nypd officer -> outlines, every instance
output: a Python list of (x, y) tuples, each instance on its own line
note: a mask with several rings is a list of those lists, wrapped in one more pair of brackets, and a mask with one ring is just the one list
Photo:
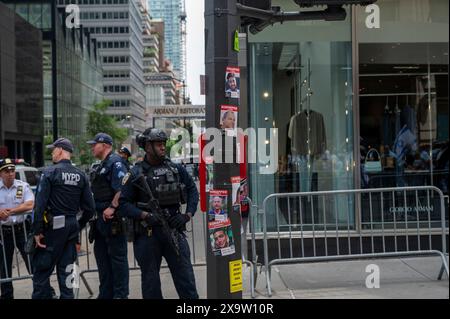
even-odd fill
[[(34, 195), (29, 185), (25, 182), (15, 179), (15, 165), (10, 159), (0, 159), (0, 219), (2, 236), (0, 239), (0, 279), (12, 277), (12, 267), (14, 251), (16, 247), (22, 256), (28, 271), (30, 272), (30, 261), (24, 250), (26, 238), (26, 234), (29, 230), (30, 224), (27, 218), (26, 212), (31, 212), (34, 204)], [(1, 295), (0, 299), (14, 299), (12, 282), (1, 283)]]
[[(121, 210), (134, 219), (135, 228), (134, 243), (134, 253), (141, 270), (141, 286), (143, 299), (163, 299), (159, 272), (163, 256), (168, 263), (179, 298), (198, 299), (193, 269), (190, 259), (190, 250), (184, 234), (185, 225), (192, 217), (196, 211), (198, 202), (198, 192), (192, 178), (182, 166), (173, 164), (165, 155), (166, 134), (161, 129), (147, 129), (142, 135), (138, 135), (137, 140), (138, 145), (145, 150), (146, 154), (144, 160), (136, 164), (124, 179), (120, 201)], [(168, 232), (164, 230), (161, 221), (156, 215), (162, 216), (157, 212), (144, 208), (137, 203), (148, 203), (151, 198), (158, 202), (158, 210), (165, 209), (169, 213), (165, 218), (166, 224), (170, 229), (178, 244), (178, 253), (174, 248), (173, 237), (169, 238)], [(186, 213), (182, 214), (179, 208), (183, 202), (187, 202)], [(143, 182), (148, 184), (143, 187)]]
[(102, 161), (95, 171), (91, 184), (96, 206), (97, 216), (94, 239), (94, 252), (99, 272), (99, 278), (100, 282), (98, 299), (124, 299), (128, 297), (129, 291), (129, 272), (127, 250), (127, 240), (124, 221), (118, 210), (118, 202), (123, 177), (127, 174), (127, 170), (119, 155), (113, 153), (113, 140), (107, 133), (98, 133), (93, 140), (87, 142), (91, 147), (94, 157)]
[(129, 158), (131, 157), (131, 153), (127, 147), (124, 146), (119, 149), (118, 154), (122, 159), (123, 163), (126, 167), (129, 172), (130, 169), (130, 165)]
[[(52, 298), (52, 290), (50, 286), (49, 279), (56, 265), (56, 267), (61, 299), (74, 299), (72, 287), (68, 283), (68, 277), (73, 269), (77, 254), (76, 247), (79, 232), (87, 223), (94, 213), (95, 209), (93, 197), (89, 187), (89, 181), (83, 172), (71, 164), (71, 155), (74, 149), (69, 139), (61, 138), (46, 147), (52, 150), (52, 160), (54, 164), (43, 171), (37, 191), (32, 226), (37, 249), (33, 256), (33, 299), (45, 299)], [(81, 219), (77, 222), (77, 214), (82, 211)]]

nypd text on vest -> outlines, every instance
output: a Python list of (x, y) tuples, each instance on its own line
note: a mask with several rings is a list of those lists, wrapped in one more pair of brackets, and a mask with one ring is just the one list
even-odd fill
[(62, 178), (64, 182), (65, 185), (70, 185), (77, 186), (81, 179), (81, 177), (79, 174), (75, 173), (68, 173), (62, 172)]

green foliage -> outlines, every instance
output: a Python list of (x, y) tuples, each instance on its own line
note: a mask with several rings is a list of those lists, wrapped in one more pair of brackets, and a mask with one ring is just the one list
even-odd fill
[(84, 143), (82, 141), (81, 145), (78, 146), (79, 152), (79, 160), (80, 164), (84, 166), (86, 165), (88, 166), (93, 163), (95, 159), (94, 158), (91, 152), (90, 147), (85, 141), (89, 140), (91, 138), (87, 136), (83, 139)]
[(94, 110), (89, 111), (88, 116), (87, 131), (89, 138), (87, 139), (93, 138), (96, 134), (101, 132), (109, 134), (113, 139), (115, 148), (122, 144), (128, 135), (128, 130), (125, 128), (119, 128), (119, 122), (110, 115), (105, 113), (111, 104), (111, 100), (104, 100), (94, 105)]
[[(181, 140), (181, 136), (177, 139), (168, 139), (166, 143), (166, 155), (169, 156), (170, 156), (171, 148), (177, 143)], [(178, 154), (176, 155), (181, 155), (181, 147), (180, 150), (177, 151)]]
[(45, 148), (45, 146), (53, 143), (53, 135), (45, 135), (44, 138), (44, 160), (46, 161), (50, 161), (52, 160), (51, 151), (50, 149)]

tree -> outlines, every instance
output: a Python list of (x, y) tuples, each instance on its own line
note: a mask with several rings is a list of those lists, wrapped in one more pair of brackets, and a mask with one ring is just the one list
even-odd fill
[[(85, 141), (93, 139), (96, 134), (101, 132), (109, 134), (113, 138), (114, 144), (114, 148), (118, 148), (128, 136), (128, 130), (125, 128), (120, 128), (119, 123), (114, 117), (106, 113), (107, 109), (111, 104), (111, 100), (104, 100), (95, 104), (92, 110), (88, 112), (88, 118), (86, 130), (87, 134), (83, 140)], [(79, 158), (81, 165), (86, 165), (91, 164), (94, 160), (90, 150), (90, 146), (84, 142), (79, 145), (80, 154)]]
[[(52, 159), (51, 150), (44, 147), (44, 161), (50, 161), (50, 163)], [(45, 135), (44, 138), (44, 146), (48, 145), (53, 143), (53, 135)]]
[(94, 109), (88, 112), (87, 134), (93, 138), (96, 134), (101, 132), (109, 134), (113, 139), (114, 143), (114, 147), (121, 145), (128, 135), (128, 130), (125, 128), (121, 128), (118, 126), (119, 122), (115, 120), (113, 116), (105, 113), (112, 102), (109, 100), (104, 100), (94, 105)]

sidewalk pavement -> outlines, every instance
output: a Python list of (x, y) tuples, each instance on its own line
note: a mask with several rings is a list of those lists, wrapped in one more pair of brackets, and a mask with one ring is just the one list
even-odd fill
[[(438, 257), (423, 257), (421, 258), (411, 258), (353, 261), (289, 265), (278, 265), (273, 268), (272, 279), (273, 299), (431, 299), (449, 299), (449, 282), (446, 274), (441, 281), (436, 280), (441, 265)], [(169, 268), (161, 268), (162, 291), (165, 298), (178, 298), (170, 273)], [(80, 281), (79, 299), (94, 299), (98, 292), (98, 273), (89, 273), (85, 276), (95, 295), (90, 296), (84, 284)], [(366, 267), (369, 263), (379, 265), (380, 273), (380, 288), (366, 288)], [(198, 292), (201, 299), (206, 298), (206, 266), (194, 266)], [(141, 299), (140, 270), (131, 270), (130, 275), (130, 299)], [(31, 280), (22, 280), (14, 282), (16, 298), (29, 299), (32, 291)], [(264, 272), (257, 274), (256, 299), (269, 299), (265, 287), (266, 282)], [(251, 300), (249, 280), (250, 269), (243, 264), (243, 298)], [(58, 291), (56, 277), (52, 276), (51, 285)]]

